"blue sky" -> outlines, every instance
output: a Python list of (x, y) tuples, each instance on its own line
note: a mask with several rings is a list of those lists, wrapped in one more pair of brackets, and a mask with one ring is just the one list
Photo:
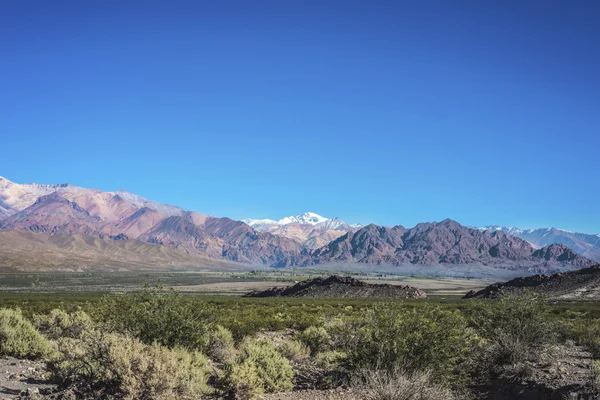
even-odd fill
[(452, 218), (466, 225), (500, 224), (527, 227), (553, 226), (600, 234), (599, 185), (600, 113), (600, 1), (295, 1), (22, 1), (5, 1), (0, 4), (0, 174), (16, 182), (68, 183), (105, 190), (124, 189), (160, 201), (219, 216), (273, 218), (310, 211), (355, 222), (411, 226), (418, 222)]

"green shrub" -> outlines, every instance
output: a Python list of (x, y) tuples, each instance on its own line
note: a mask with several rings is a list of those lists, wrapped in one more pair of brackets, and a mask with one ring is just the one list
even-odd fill
[(565, 328), (567, 337), (574, 339), (581, 345), (587, 348), (596, 358), (600, 357), (600, 320), (596, 319), (584, 320), (578, 319), (567, 324)]
[(147, 399), (168, 400), (196, 398), (207, 389), (206, 383), (210, 371), (206, 358), (200, 353), (179, 348), (169, 349), (158, 344), (146, 345), (136, 339), (117, 334), (105, 334), (93, 330), (80, 339), (64, 338), (58, 339), (57, 344), (58, 355), (48, 363), (48, 367), (57, 381), (64, 386), (75, 385), (79, 392), (94, 398), (105, 397), (114, 397), (126, 399)]
[(166, 290), (159, 286), (153, 287), (146, 286), (142, 292), (136, 293), (131, 293), (121, 296), (106, 296), (97, 311), (101, 320), (107, 323), (109, 330), (138, 338), (144, 343), (149, 344), (156, 342), (170, 348), (178, 346), (203, 351), (208, 343), (208, 335), (214, 319), (214, 313), (209, 313), (201, 303), (194, 303), (173, 289)]
[(348, 357), (347, 353), (335, 350), (330, 350), (332, 351), (327, 351), (319, 353), (315, 356), (315, 364), (320, 367), (326, 369), (331, 369), (338, 368)]
[(302, 332), (297, 335), (297, 339), (299, 340), (308, 346), (310, 350), (312, 355), (325, 351), (329, 349), (332, 343), (331, 337), (327, 331), (324, 327), (310, 326)]
[(206, 350), (206, 354), (215, 361), (223, 363), (228, 363), (235, 357), (236, 353), (235, 345), (232, 333), (228, 330), (220, 325), (216, 325), (214, 329), (208, 334), (208, 344)]
[(235, 362), (228, 365), (228, 373), (224, 383), (235, 393), (237, 397), (251, 399), (265, 392), (281, 392), (293, 389), (293, 370), (290, 362), (279, 353), (273, 343), (264, 339), (247, 339), (241, 345), (239, 357)]
[(486, 341), (485, 349), (482, 355), (484, 365), (487, 370), (494, 374), (501, 374), (505, 366), (515, 365), (527, 361), (536, 361), (541, 353), (542, 348), (556, 342), (557, 336), (557, 327), (548, 312), (548, 305), (542, 297), (535, 295), (527, 295), (517, 298), (502, 298), (498, 300), (479, 302), (472, 313), (473, 323)]
[(94, 324), (89, 315), (82, 311), (76, 311), (72, 313), (68, 313), (60, 309), (54, 309), (47, 315), (35, 315), (33, 319), (36, 326), (40, 332), (50, 339), (57, 339), (62, 337), (77, 338), (94, 329)]
[(277, 348), (282, 355), (289, 360), (294, 361), (300, 361), (308, 359), (310, 356), (310, 351), (308, 347), (303, 343), (297, 340), (293, 339), (287, 339), (282, 341)]
[(264, 386), (264, 382), (259, 375), (258, 370), (255, 364), (249, 362), (245, 362), (240, 364), (235, 363), (230, 365), (227, 378), (226, 379), (226, 386), (235, 394), (235, 398), (239, 400), (249, 400), (256, 399), (265, 392)]
[(51, 347), (48, 341), (38, 332), (30, 321), (24, 318), (20, 309), (0, 309), (0, 354), (24, 358), (41, 358), (50, 355), (51, 351)]
[[(370, 369), (392, 371), (400, 369), (409, 373), (425, 370), (431, 370), (431, 378), (438, 382), (458, 384), (460, 380), (456, 373), (460, 365), (464, 365), (470, 358), (478, 338), (472, 329), (469, 329), (466, 318), (459, 311), (449, 311), (430, 306), (409, 310), (395, 310), (381, 305), (364, 313), (363, 325), (358, 332), (360, 339), (353, 348), (349, 349), (349, 367), (355, 370)], [(467, 372), (464, 368), (460, 368), (462, 375)]]

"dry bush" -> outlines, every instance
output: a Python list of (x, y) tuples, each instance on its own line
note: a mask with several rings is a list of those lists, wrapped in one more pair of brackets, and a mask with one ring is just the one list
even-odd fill
[(323, 327), (310, 326), (302, 332), (297, 335), (297, 339), (299, 340), (308, 346), (310, 350), (312, 355), (325, 351), (329, 350), (332, 343), (331, 337), (327, 330)]
[(315, 356), (315, 364), (320, 367), (326, 369), (332, 369), (337, 368), (346, 360), (348, 356), (346, 353), (335, 350), (330, 350), (332, 351), (327, 351), (319, 353)]
[(207, 389), (206, 381), (210, 372), (206, 358), (200, 353), (177, 348), (169, 349), (158, 344), (146, 345), (135, 339), (117, 334), (105, 334), (93, 330), (80, 339), (64, 338), (58, 339), (57, 344), (58, 355), (48, 363), (48, 367), (56, 380), (64, 386), (76, 386), (78, 391), (94, 398), (113, 397), (127, 399), (146, 399), (167, 400), (200, 398)]
[(236, 354), (235, 344), (232, 333), (228, 330), (220, 325), (216, 325), (214, 329), (208, 334), (208, 342), (206, 352), (209, 357), (214, 360), (221, 363), (227, 363), (233, 360)]
[(240, 353), (236, 361), (227, 365), (227, 375), (224, 381), (225, 386), (240, 399), (254, 399), (266, 392), (283, 392), (292, 390), (294, 373), (290, 362), (279, 353), (275, 345), (267, 339), (254, 339), (250, 338), (243, 341), (240, 347)]
[(35, 315), (33, 319), (34, 323), (40, 332), (50, 339), (54, 340), (63, 337), (74, 338), (78, 338), (94, 329), (94, 324), (89, 315), (82, 311), (77, 311), (72, 313), (68, 313), (60, 309), (54, 309), (47, 315)]
[(17, 309), (0, 309), (0, 354), (24, 358), (40, 358), (50, 356), (52, 349), (49, 343), (35, 328), (32, 323), (23, 316), (21, 310)]
[(396, 370), (392, 371), (372, 370), (363, 370), (353, 378), (353, 386), (358, 388), (364, 390), (363, 398), (366, 400), (451, 400), (455, 398), (452, 392), (446, 388), (440, 385), (432, 383), (429, 373), (415, 372), (409, 374)]
[(310, 357), (310, 349), (303, 343), (297, 340), (293, 339), (286, 339), (279, 345), (277, 349), (283, 356), (289, 360), (298, 362), (306, 360)]

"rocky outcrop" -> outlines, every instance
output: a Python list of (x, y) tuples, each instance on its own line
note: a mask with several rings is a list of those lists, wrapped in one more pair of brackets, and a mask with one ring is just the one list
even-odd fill
[(463, 298), (497, 298), (503, 295), (518, 296), (528, 292), (533, 292), (542, 294), (551, 298), (592, 300), (596, 300), (600, 299), (600, 265), (596, 265), (591, 267), (565, 273), (558, 273), (551, 275), (543, 275), (541, 274), (528, 277), (517, 278), (503, 283), (496, 283), (476, 292), (472, 291), (466, 294)]
[(405, 286), (385, 284), (370, 284), (351, 277), (346, 277), (333, 275), (326, 278), (316, 278), (301, 282), (290, 287), (278, 288), (274, 288), (263, 291), (257, 291), (247, 294), (246, 297), (296, 297), (319, 298), (425, 298), (426, 294), (419, 289), (409, 286)]

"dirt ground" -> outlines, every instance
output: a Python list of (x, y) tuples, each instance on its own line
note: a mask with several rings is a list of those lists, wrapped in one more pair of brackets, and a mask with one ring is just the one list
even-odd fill
[(21, 360), (10, 357), (0, 358), (0, 399), (19, 399), (23, 397), (28, 398), (40, 397), (40, 395), (49, 394), (55, 386), (48, 382), (44, 374), (45, 370), (45, 366), (43, 363), (29, 360)]

